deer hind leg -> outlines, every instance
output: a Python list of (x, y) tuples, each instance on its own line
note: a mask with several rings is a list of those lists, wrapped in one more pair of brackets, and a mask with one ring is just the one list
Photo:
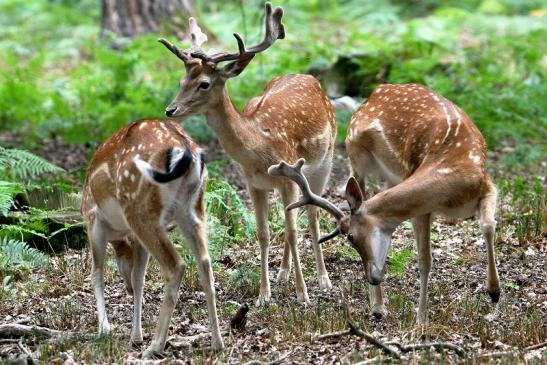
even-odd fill
[(164, 348), (171, 317), (178, 298), (178, 293), (184, 271), (184, 264), (180, 256), (170, 241), (165, 230), (159, 223), (159, 218), (154, 222), (148, 219), (146, 222), (138, 220), (129, 220), (129, 224), (132, 230), (141, 243), (158, 262), (165, 282), (164, 296), (157, 323), (154, 337), (151, 344), (146, 350), (143, 355), (144, 359), (152, 356), (156, 353), (162, 352)]
[(268, 303), (271, 299), (271, 295), (269, 277), (269, 266), (268, 268), (270, 238), (268, 222), (268, 195), (267, 191), (250, 188), (249, 190), (255, 213), (257, 232), (260, 247), (261, 267), (261, 273), (259, 297), (255, 305), (259, 306)]
[(92, 279), (94, 287), (94, 292), (97, 304), (97, 308), (99, 329), (99, 334), (106, 334), (110, 332), (110, 327), (106, 313), (104, 293), (104, 262), (106, 251), (106, 234), (107, 228), (103, 222), (95, 217), (93, 217), (88, 225), (88, 235), (92, 257)]
[(206, 240), (203, 199), (203, 191), (201, 191), (198, 199), (195, 203), (196, 209), (189, 209), (187, 206), (177, 212), (177, 223), (196, 259), (201, 285), (206, 296), (209, 320), (212, 335), (211, 346), (213, 351), (220, 351), (224, 347), (219, 328), (216, 305), (215, 296), (214, 278)]
[[(312, 245), (315, 257), (319, 288), (322, 290), (332, 288), (332, 286), (325, 264), (321, 245), (318, 243), (320, 230), (319, 226), (318, 211), (318, 207), (309, 204), (306, 208), (310, 231), (312, 241)], [(328, 165), (321, 171), (316, 172), (308, 179), (312, 192), (318, 195), (321, 195), (323, 191), (331, 170), (330, 161), (329, 161)]]
[(412, 221), (414, 233), (417, 245), (420, 280), (420, 292), (417, 322), (421, 325), (427, 325), (428, 319), (428, 282), (432, 258), (431, 259), (430, 236), (430, 214), (413, 217)]
[(500, 287), (498, 274), (495, 260), (494, 247), (495, 229), (496, 227), (495, 214), (497, 195), (496, 189), (490, 181), (490, 192), (480, 200), (480, 213), (481, 227), (487, 248), (488, 265), (487, 278), (487, 290), (493, 302), (498, 303), (500, 296)]
[(133, 236), (129, 236), (126, 240), (116, 240), (110, 242), (114, 249), (119, 271), (125, 283), (128, 294), (133, 296), (134, 310), (131, 337), (131, 342), (140, 342), (143, 340), (141, 319), (142, 315), (142, 304), (144, 277), (148, 261), (149, 255), (145, 248)]
[(129, 237), (133, 251), (133, 269), (131, 273), (131, 278), (132, 286), (134, 291), (133, 295), (134, 309), (131, 337), (132, 342), (143, 342), (141, 317), (142, 317), (143, 292), (145, 275), (149, 257), (149, 253), (135, 237)]
[[(301, 267), (297, 244), (297, 233), (296, 210), (293, 209), (289, 211), (285, 210), (285, 238), (290, 247), (291, 253), (293, 258), (293, 262), (295, 274), (295, 282), (298, 301), (304, 304), (309, 304), (309, 299), (306, 286), (302, 272)], [(297, 200), (297, 186), (293, 183), (287, 183), (281, 190), (281, 194), (284, 207), (286, 207)]]

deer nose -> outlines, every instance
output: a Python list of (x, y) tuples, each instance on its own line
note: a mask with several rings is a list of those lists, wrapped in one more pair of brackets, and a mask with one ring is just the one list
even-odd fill
[(374, 264), (373, 264), (369, 266), (369, 268), (367, 278), (370, 284), (373, 285), (378, 285), (382, 282), (384, 278), (385, 270), (381, 270)]
[(176, 107), (167, 107), (165, 111), (166, 116), (170, 117), (174, 115), (178, 108)]

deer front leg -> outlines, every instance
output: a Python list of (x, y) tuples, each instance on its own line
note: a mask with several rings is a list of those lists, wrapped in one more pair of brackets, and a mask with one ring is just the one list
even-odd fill
[(289, 274), (291, 269), (291, 253), (290, 244), (286, 241), (285, 240), (284, 247), (282, 260), (281, 262), (280, 269), (277, 276), (277, 282), (281, 283), (282, 282), (288, 282), (289, 278)]
[(259, 298), (257, 300), (256, 305), (259, 306), (268, 303), (271, 299), (271, 295), (269, 277), (269, 266), (268, 268), (270, 239), (268, 221), (268, 210), (267, 191), (260, 190), (253, 188), (249, 188), (251, 198), (255, 212), (256, 223), (258, 239), (260, 246), (261, 268), (261, 274)]
[[(285, 210), (285, 238), (290, 247), (293, 260), (295, 275), (295, 282), (297, 294), (297, 300), (304, 304), (309, 304), (309, 299), (305, 282), (303, 276), (298, 252), (297, 241), (297, 233), (296, 210)], [(284, 207), (286, 207), (293, 202), (297, 200), (297, 186), (293, 183), (287, 183), (281, 191), (281, 194)]]
[(312, 243), (315, 256), (318, 279), (319, 288), (323, 290), (326, 289), (331, 289), (332, 285), (327, 271), (325, 265), (321, 246), (318, 242), (319, 238), (319, 229), (318, 212), (317, 207), (313, 206), (306, 207)]
[(104, 293), (104, 262), (107, 244), (105, 234), (106, 228), (100, 220), (94, 217), (91, 221), (88, 227), (88, 235), (92, 257), (92, 279), (94, 287), (94, 292), (97, 304), (97, 308), (99, 329), (99, 334), (107, 334), (110, 332), (110, 328), (106, 313)]
[(380, 319), (384, 318), (388, 315), (388, 311), (385, 305), (384, 296), (384, 292), (383, 288), (381, 284), (377, 285), (373, 285), (369, 284), (369, 295), (371, 306), (371, 312), (375, 318)]
[(427, 325), (428, 319), (427, 309), (428, 299), (428, 280), (431, 267), (430, 233), (430, 213), (413, 218), (412, 221), (414, 233), (417, 245), (419, 270), (420, 276), (420, 292), (417, 321), (419, 325)]

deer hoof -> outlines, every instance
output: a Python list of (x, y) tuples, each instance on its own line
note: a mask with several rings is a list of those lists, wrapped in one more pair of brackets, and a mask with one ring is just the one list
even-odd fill
[(320, 290), (327, 290), (332, 289), (332, 285), (328, 276), (329, 275), (324, 275), (318, 277), (319, 286)]
[(306, 291), (302, 291), (304, 292), (297, 292), (297, 298), (298, 302), (306, 306), (310, 304), (310, 301), (308, 295)]
[(500, 298), (500, 291), (492, 291), (494, 292), (489, 292), (489, 295), (493, 303), (498, 303)]
[(385, 305), (375, 305), (374, 307), (373, 305), (372, 311), (371, 311), (374, 317), (379, 320), (384, 318), (387, 317), (388, 313), (388, 311)]
[(277, 276), (277, 282), (280, 283), (284, 282), (288, 282), (289, 278), (289, 270), (285, 269), (280, 269), (280, 270)]
[(221, 338), (212, 338), (211, 345), (211, 351), (217, 353), (222, 352), (224, 348), (224, 346), (223, 342)]
[(99, 335), (107, 335), (111, 333), (109, 322), (105, 320), (104, 322), (100, 324), (99, 329)]
[(271, 300), (271, 294), (269, 291), (265, 293), (260, 293), (255, 305), (257, 306), (255, 307), (260, 307), (260, 306), (268, 304)]

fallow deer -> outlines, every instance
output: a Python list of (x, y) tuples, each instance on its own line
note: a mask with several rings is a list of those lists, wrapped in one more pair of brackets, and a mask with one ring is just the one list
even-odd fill
[[(269, 169), (270, 175), (288, 177), (299, 183), (304, 195), (303, 199), (292, 205), (288, 209), (308, 204), (320, 206), (329, 211), (339, 222), (338, 228), (323, 239), (329, 239), (341, 233), (346, 234), (352, 245), (360, 254), (370, 286), (372, 311), (375, 316), (380, 317), (387, 314), (381, 286), (386, 270), (386, 259), (393, 231), (403, 221), (411, 218), (417, 243), (420, 278), (420, 294), (417, 321), (424, 326), (427, 322), (427, 287), (431, 263), (430, 240), (430, 222), (435, 213), (456, 218), (469, 218), (478, 211), (488, 254), (487, 289), (493, 302), (499, 301), (500, 288), (494, 255), (495, 212), (497, 192), (486, 171), (486, 149), (484, 140), (480, 132), (464, 111), (429, 88), (416, 84), (395, 85), (385, 84), (376, 88), (368, 100), (354, 114), (350, 122), (346, 145), (354, 177), (349, 178), (345, 194), (351, 213), (348, 217), (340, 209), (309, 191), (305, 177), (301, 173), (302, 159), (291, 167), (283, 162)], [(365, 175), (376, 174), (388, 181), (389, 188), (365, 201)]]
[[(196, 24), (195, 19), (190, 19), (192, 47), (184, 52), (163, 38), (159, 41), (185, 63), (186, 75), (181, 79), (179, 93), (166, 109), (166, 115), (170, 117), (183, 117), (204, 112), (208, 125), (213, 129), (226, 152), (239, 164), (245, 177), (255, 211), (257, 230), (261, 256), (261, 277), (260, 292), (257, 305), (270, 301), (270, 291), (268, 261), (270, 239), (268, 228), (268, 192), (275, 189), (280, 193), (284, 207), (296, 198), (299, 188), (287, 179), (272, 178), (266, 173), (269, 166), (282, 160), (294, 162), (301, 157), (306, 159), (305, 174), (310, 178), (312, 191), (320, 195), (330, 174), (336, 130), (335, 114), (329, 100), (316, 79), (308, 75), (293, 75), (273, 78), (266, 86), (263, 94), (250, 100), (242, 112), (237, 111), (224, 86), (227, 80), (240, 74), (257, 53), (265, 51), (278, 39), (284, 38), (284, 27), (281, 21), (283, 10), (279, 6), (273, 10), (270, 3), (265, 4), (265, 37), (262, 43), (247, 48), (238, 33), (234, 34), (238, 44), (238, 52), (207, 54), (201, 49), (201, 45), (207, 38)], [(303, 278), (296, 243), (296, 213), (288, 210), (285, 215), (285, 247), (278, 280), (287, 280), (290, 268), (291, 254), (294, 262), (297, 297), (300, 302), (309, 303), (306, 285)], [(308, 207), (307, 212), (318, 273), (319, 287), (323, 289), (332, 287), (324, 263), (321, 248), (318, 244), (319, 227), (316, 207)], [(220, 68), (220, 62), (232, 61)]]
[(92, 278), (98, 310), (99, 333), (108, 333), (110, 328), (105, 309), (104, 286), (104, 259), (108, 241), (114, 248), (119, 270), (126, 285), (128, 293), (133, 295), (134, 311), (131, 335), (131, 341), (139, 342), (143, 340), (141, 318), (144, 277), (150, 253), (158, 261), (165, 283), (164, 297), (152, 343), (142, 355), (146, 358), (163, 351), (172, 313), (178, 298), (178, 292), (184, 270), (184, 262), (167, 236), (166, 225), (174, 220), (182, 232), (188, 245), (196, 257), (199, 277), (206, 296), (212, 336), (212, 349), (219, 350), (224, 347), (219, 331), (215, 300), (214, 280), (206, 240), (203, 194), (207, 176), (201, 150), (186, 134), (178, 124), (169, 121), (153, 120), (140, 120), (123, 127), (100, 146), (90, 161), (83, 193), (81, 212), (88, 224), (88, 233), (93, 262)]

